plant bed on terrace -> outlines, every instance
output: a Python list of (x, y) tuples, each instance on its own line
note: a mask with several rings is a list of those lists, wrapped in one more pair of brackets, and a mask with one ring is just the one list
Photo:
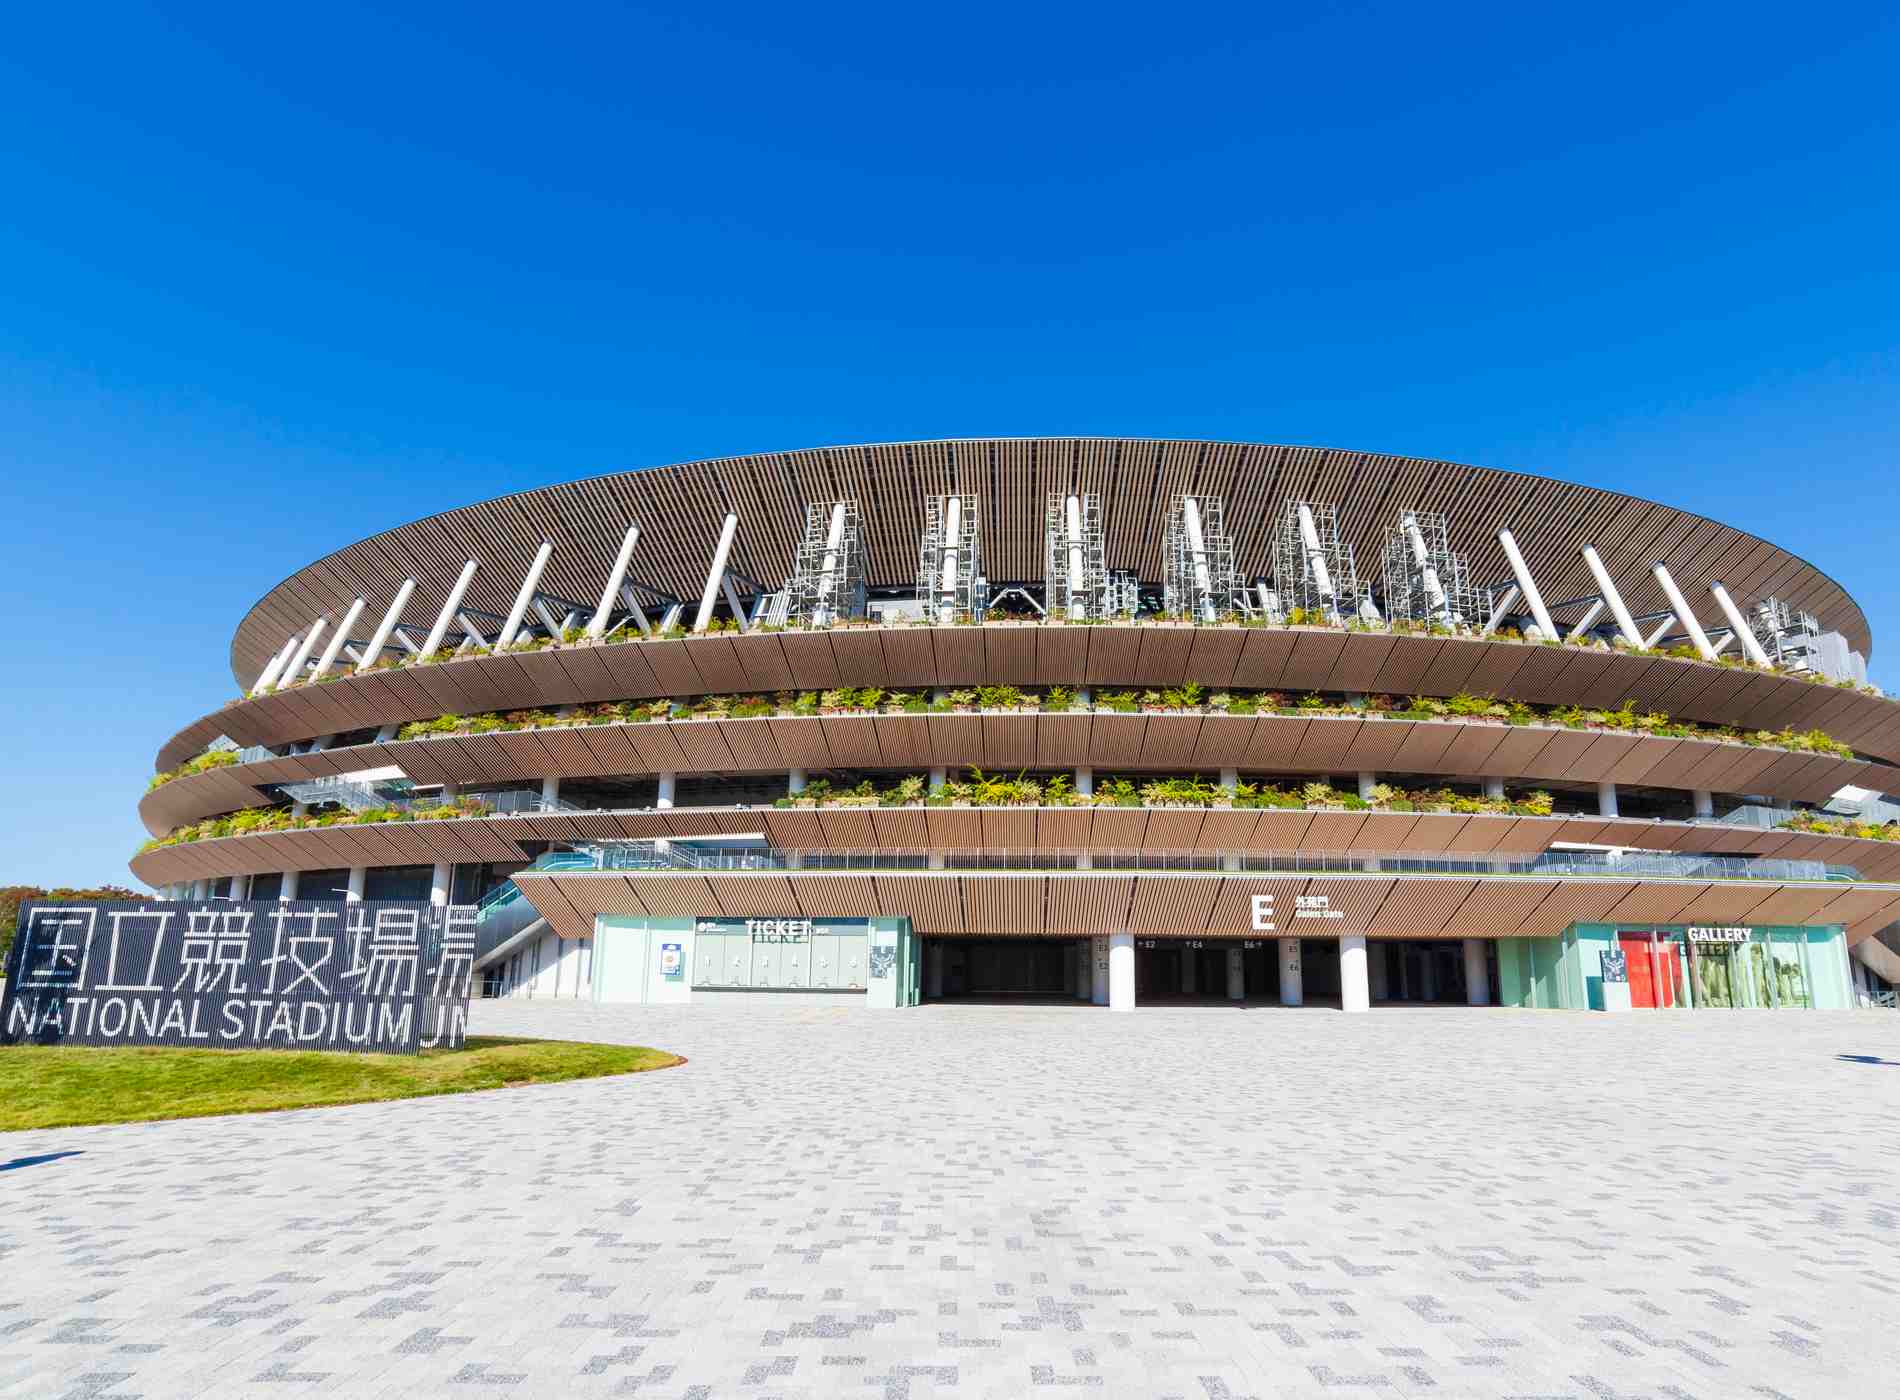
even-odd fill
[[(1592, 638), (1575, 641), (1553, 638), (1531, 641), (1512, 628), (1500, 628), (1485, 635), (1475, 628), (1396, 620), (1374, 623), (1359, 617), (1337, 621), (1321, 610), (1294, 609), (1283, 622), (1230, 611), (1211, 621), (1185, 614), (1147, 614), (1089, 621), (1090, 625), (1305, 630), (1444, 638), (1680, 660), (1710, 667), (1779, 675), (1801, 681), (1877, 695), (1880, 690), (1868, 684), (1775, 665), (1763, 667), (1740, 654), (1722, 654), (1709, 661), (1687, 643), (1661, 648), (1634, 646), (1619, 640), (1611, 645)], [(692, 634), (678, 624), (646, 637), (630, 623), (599, 639), (588, 637), (582, 628), (569, 628), (559, 635), (522, 638), (506, 650), (513, 655), (539, 651), (626, 645), (639, 646), (686, 639)], [(934, 619), (910, 620), (851, 619), (813, 630), (798, 622), (764, 625), (753, 630), (765, 634), (808, 630), (823, 631), (864, 629), (903, 630), (947, 625)], [(441, 649), (427, 655), (385, 656), (362, 670), (372, 672), (449, 663), (476, 657)], [(1063, 617), (998, 616), (961, 614), (953, 626), (1078, 626)], [(730, 618), (713, 619), (707, 633), (730, 637), (741, 631)], [(297, 680), (295, 686), (333, 682), (351, 673), (333, 670), (317, 680)], [(240, 703), (252, 697), (243, 693), (228, 703)]]
[(426, 1050), (415, 1056), (338, 1054), (306, 1051), (91, 1047), (22, 1045), (0, 1049), (0, 1131), (172, 1119), (385, 1101), (643, 1072), (684, 1063), (679, 1056), (645, 1047), (471, 1035), (461, 1050)]

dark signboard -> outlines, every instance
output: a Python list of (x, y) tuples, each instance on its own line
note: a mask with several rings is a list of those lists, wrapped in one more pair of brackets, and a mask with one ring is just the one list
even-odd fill
[(201, 902), (33, 902), (23, 906), (0, 1001), (0, 1044), (153, 1045), (205, 1048), (268, 1048), (397, 1053), (464, 1044), (476, 934), (476, 908), (411, 901), (213, 901)]

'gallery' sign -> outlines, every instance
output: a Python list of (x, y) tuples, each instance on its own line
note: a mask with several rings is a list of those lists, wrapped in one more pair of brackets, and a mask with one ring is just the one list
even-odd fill
[(34, 902), (22, 907), (0, 1007), (0, 1043), (255, 1048), (401, 1053), (464, 1044), (476, 937), (476, 908), (409, 901)]

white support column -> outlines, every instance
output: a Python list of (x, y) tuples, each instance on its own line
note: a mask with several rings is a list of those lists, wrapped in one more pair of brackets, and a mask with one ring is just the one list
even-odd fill
[(249, 875), (239, 874), (231, 877), (231, 881), (229, 898), (234, 901), (242, 901), (247, 900), (251, 878)]
[(310, 679), (315, 682), (328, 673), (349, 638), (349, 634), (359, 619), (365, 607), (364, 599), (358, 597), (351, 603), (313, 668)]
[(1299, 938), (1278, 938), (1279, 991), (1281, 1005), (1288, 1007), (1296, 1007), (1303, 1004), (1303, 977)]
[(1507, 529), (1498, 532), (1497, 539), (1506, 556), (1516, 582), (1525, 602), (1529, 608), (1541, 637), (1556, 640), (1560, 636), (1511, 531)]
[(1605, 600), (1599, 598), (1591, 603), (1564, 639), (1573, 644), (1582, 640), (1596, 622), (1606, 606)]
[(1090, 938), (1091, 983), (1091, 1003), (1098, 1006), (1108, 1006), (1110, 999), (1110, 936), (1097, 934)]
[(1359, 772), (1357, 776), (1357, 786), (1358, 796), (1362, 799), (1370, 801), (1373, 795), (1373, 789), (1378, 785), (1378, 775), (1373, 772)]
[(1490, 997), (1485, 940), (1477, 938), (1465, 938), (1463, 942), (1467, 1003), (1474, 1007), (1490, 1005)]
[(1244, 1001), (1246, 993), (1245, 984), (1245, 952), (1239, 945), (1226, 949), (1227, 996), (1230, 1001)]
[(374, 665), (384, 649), (390, 634), (397, 624), (416, 587), (414, 578), (408, 578), (399, 588), (387, 612), (379, 624), (355, 669), (359, 673)]
[(1367, 980), (1367, 948), (1365, 934), (1345, 934), (1340, 939), (1340, 960), (1342, 1009), (1348, 1012), (1363, 1012), (1369, 1009), (1369, 996)]
[(1714, 813), (1713, 792), (1709, 790), (1697, 789), (1692, 791), (1695, 818), (1699, 820), (1713, 819)]
[(671, 809), (675, 806), (677, 774), (669, 771), (658, 774), (658, 789), (656, 799), (656, 809)]
[(327, 619), (320, 616), (313, 621), (303, 641), (276, 679), (275, 689), (281, 691), (299, 680), (309, 655), (318, 639), (326, 629)]
[(465, 564), (456, 582), (451, 588), (433, 626), (420, 650), (420, 655), (426, 658), (433, 655), (443, 644), (450, 626), (477, 569), (477, 561), (470, 559)]
[(1717, 581), (1710, 584), (1710, 592), (1749, 659), (1759, 666), (1766, 667), (1772, 665), (1765, 651), (1726, 589), (1723, 583)]
[(1067, 534), (1068, 590), (1067, 611), (1071, 620), (1083, 620), (1087, 613), (1087, 603), (1084, 588), (1085, 555), (1079, 497), (1072, 493), (1065, 498), (1065, 519)]
[(1110, 1009), (1114, 1011), (1133, 1011), (1135, 1007), (1135, 950), (1132, 932), (1120, 931), (1108, 935), (1109, 947), (1108, 992)]
[(542, 779), (541, 798), (544, 810), (553, 810), (559, 802), (561, 786), (561, 779), (557, 776), (549, 776)]
[(1713, 660), (1715, 654), (1707, 636), (1684, 596), (1665, 565), (1659, 562), (1652, 566), (1652, 573), (1668, 601), (1683, 625), (1696, 649), (1705, 660)]
[(1630, 612), (1594, 547), (1586, 544), (1580, 552), (1605, 600), (1609, 605), (1620, 635), (1630, 646), (1640, 646), (1642, 638)]
[(1449, 603), (1435, 568), (1430, 563), (1427, 548), (1415, 514), (1407, 511), (1401, 518), (1401, 530), (1410, 546), (1428, 602), (1438, 619), (1449, 626), (1454, 620)]
[(1599, 816), (1607, 818), (1619, 817), (1618, 795), (1617, 784), (1612, 781), (1599, 781), (1597, 785), (1598, 792)]
[(721, 528), (692, 629), (693, 633), (704, 633), (709, 625), (729, 560), (736, 533), (737, 515), (728, 511)]
[(625, 534), (600, 596), (597, 608), (586, 629), (586, 636), (597, 640), (605, 634), (613, 604), (619, 593), (630, 565), (631, 558), (640, 535), (640, 527), (631, 523)]
[(269, 690), (281, 672), (287, 668), (290, 658), (300, 644), (299, 636), (293, 633), (260, 674), (249, 693), (252, 698), (260, 696)]
[(1481, 636), (1490, 636), (1498, 627), (1515, 601), (1521, 596), (1521, 588), (1514, 583), (1506, 587), (1491, 610), (1481, 632)]
[(354, 866), (349, 869), (346, 892), (346, 899), (350, 901), (363, 901), (366, 885), (367, 866)]
[(961, 496), (952, 495), (947, 498), (945, 510), (944, 549), (938, 587), (940, 596), (936, 620), (941, 623), (954, 622), (957, 593), (959, 551), (961, 530)]
[(1505, 786), (1503, 777), (1484, 777), (1483, 782), (1483, 793), (1486, 798), (1499, 799), (1505, 797)]
[(751, 631), (751, 624), (748, 618), (741, 598), (729, 574), (722, 581), (723, 592), (740, 633), (747, 633)]
[(930, 767), (928, 785), (931, 792), (939, 791), (945, 787), (947, 782), (947, 766), (940, 765)]
[(498, 653), (505, 651), (512, 645), (533, 600), (534, 594), (552, 552), (552, 542), (545, 539), (538, 549), (524, 577), (505, 623), (491, 647), (491, 652)]
[(834, 617), (833, 595), (846, 524), (847, 503), (841, 500), (834, 503), (828, 525), (826, 543), (813, 611), (813, 627), (829, 626)]
[(445, 861), (434, 862), (432, 870), (430, 900), (431, 904), (440, 907), (445, 906), (450, 902), (453, 876), (453, 863)]
[(1328, 611), (1337, 619), (1339, 615), (1338, 599), (1335, 585), (1319, 540), (1315, 519), (1309, 505), (1303, 502), (1297, 506), (1298, 525), (1309, 566), (1316, 585)]
[(807, 785), (807, 771), (801, 768), (793, 768), (788, 771), (788, 795), (797, 796), (805, 792)]
[(296, 870), (287, 870), (281, 873), (281, 879), (279, 897), (280, 901), (291, 901), (299, 898), (300, 878), (301, 872)]
[(1664, 617), (1645, 639), (1643, 644), (1646, 649), (1654, 649), (1662, 639), (1676, 623), (1677, 615), (1673, 611)]

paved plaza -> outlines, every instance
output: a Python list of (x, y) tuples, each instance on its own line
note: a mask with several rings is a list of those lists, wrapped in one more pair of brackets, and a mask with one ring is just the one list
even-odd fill
[(475, 1030), (649, 1043), (688, 1055), (686, 1067), (626, 1078), (353, 1108), (0, 1136), (0, 1395), (48, 1397), (321, 1396), (962, 1397), (1084, 1393), (1110, 1396), (1867, 1397), (1900, 1394), (1900, 1017), (1890, 1013), (1591, 1015), (1549, 1012), (1155, 1009), (1124, 1016), (1082, 1007), (601, 1008), (540, 1002), (478, 1004)]

